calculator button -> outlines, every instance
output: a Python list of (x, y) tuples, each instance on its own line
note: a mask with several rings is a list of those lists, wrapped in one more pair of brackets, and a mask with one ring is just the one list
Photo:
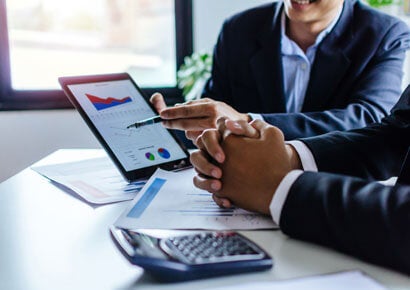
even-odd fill
[(207, 233), (203, 233), (191, 235), (175, 237), (163, 240), (161, 240), (160, 245), (163, 249), (163, 250), (176, 259), (189, 264), (198, 264), (213, 263), (257, 259), (261, 259), (265, 254), (253, 243), (242, 236), (234, 232), (209, 232)]

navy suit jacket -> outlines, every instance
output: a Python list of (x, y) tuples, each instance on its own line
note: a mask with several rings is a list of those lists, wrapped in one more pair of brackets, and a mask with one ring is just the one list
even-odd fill
[(251, 9), (238, 14), (227, 20), (224, 24), (214, 51), (212, 74), (204, 89), (203, 96), (227, 103), (240, 112), (262, 113), (265, 121), (280, 128), (284, 132), (286, 140), (317, 135), (335, 130), (345, 130), (362, 127), (373, 122), (380, 122), (389, 112), (398, 99), (401, 91), (402, 69), (406, 49), (410, 46), (410, 34), (407, 25), (392, 17), (381, 13), (355, 0), (345, 0), (343, 10), (339, 20), (333, 29), (320, 43), (312, 69), (303, 107), (301, 113), (286, 113), (281, 54), (280, 20), (283, 9), (283, 2), (276, 2)]
[[(281, 213), (280, 226), (285, 233), (291, 236), (333, 247), (371, 262), (387, 266), (410, 274), (410, 85), (384, 122), (366, 128), (343, 132), (334, 132), (301, 140), (311, 149), (320, 170), (328, 173), (303, 173), (292, 186)], [(394, 186), (385, 186), (368, 179), (384, 179), (392, 176), (399, 176), (399, 182)], [(342, 173), (347, 175), (334, 174)]]

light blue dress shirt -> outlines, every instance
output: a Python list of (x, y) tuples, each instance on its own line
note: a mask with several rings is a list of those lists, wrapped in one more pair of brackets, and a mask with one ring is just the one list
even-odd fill
[[(293, 113), (301, 112), (303, 105), (307, 88), (309, 83), (311, 69), (315, 59), (317, 49), (322, 40), (329, 34), (339, 20), (342, 10), (341, 8), (337, 16), (317, 37), (315, 43), (307, 49), (306, 54), (303, 51), (297, 44), (286, 35), (286, 15), (284, 11), (282, 12), (281, 21), (281, 52), (283, 69), (284, 83), (284, 93), (286, 100), (286, 112)], [(249, 113), (252, 119), (258, 119), (263, 120), (261, 114)], [(272, 96), (273, 98), (278, 96)]]
[(306, 49), (306, 53), (292, 40), (286, 35), (286, 16), (285, 12), (282, 13), (281, 22), (281, 50), (284, 81), (284, 92), (286, 99), (286, 108), (287, 112), (301, 112), (303, 105), (307, 88), (309, 83), (311, 69), (315, 59), (317, 49), (322, 40), (329, 34), (340, 18), (341, 10), (340, 10), (337, 16), (328, 26), (327, 28), (318, 35), (314, 44)]

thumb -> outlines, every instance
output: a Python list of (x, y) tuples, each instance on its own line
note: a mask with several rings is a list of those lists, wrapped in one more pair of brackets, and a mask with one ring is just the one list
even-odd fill
[(155, 93), (151, 96), (150, 101), (150, 102), (154, 107), (159, 114), (163, 109), (164, 109), (167, 107), (163, 97), (162, 94), (158, 93)]
[(250, 138), (258, 138), (260, 134), (258, 129), (253, 127), (247, 122), (243, 120), (239, 120), (235, 121), (231, 120), (226, 120), (225, 123), (226, 129), (228, 129), (231, 133), (235, 135), (242, 136)]
[(271, 127), (275, 127), (261, 120), (254, 120), (248, 124), (256, 130), (260, 132), (265, 129)]

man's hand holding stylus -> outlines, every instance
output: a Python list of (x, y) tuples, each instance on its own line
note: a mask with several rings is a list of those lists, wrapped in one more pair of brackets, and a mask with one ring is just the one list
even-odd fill
[(182, 104), (177, 104), (173, 107), (167, 107), (162, 95), (156, 92), (151, 98), (150, 101), (156, 109), (160, 116), (167, 121), (163, 122), (164, 126), (170, 129), (177, 129), (185, 131), (187, 138), (195, 142), (196, 138), (206, 129), (212, 128), (216, 128), (217, 120), (221, 117), (225, 117), (234, 120), (240, 120), (249, 121), (250, 119), (247, 114), (240, 113), (227, 104), (207, 98), (186, 102)]

